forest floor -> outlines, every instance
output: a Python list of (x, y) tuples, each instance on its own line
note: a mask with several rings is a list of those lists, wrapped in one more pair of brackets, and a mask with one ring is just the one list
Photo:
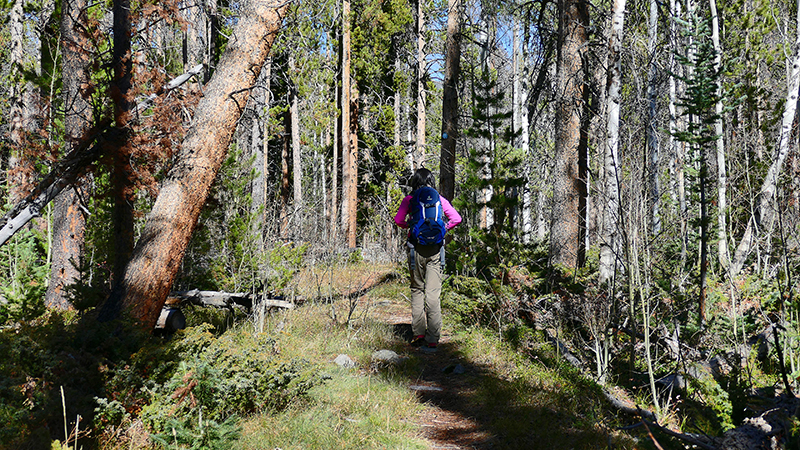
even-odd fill
[[(409, 302), (404, 293), (389, 300), (379, 295), (367, 295), (361, 300), (372, 304), (367, 307), (375, 320), (391, 325), (396, 339), (402, 343), (398, 354), (413, 361), (411, 375), (405, 378), (406, 387), (415, 394), (423, 409), (413, 420), (418, 428), (419, 436), (429, 442), (431, 449), (468, 450), (496, 449), (565, 448), (632, 448), (630, 437), (618, 434), (603, 417), (602, 408), (592, 399), (591, 389), (571, 373), (565, 373), (559, 368), (525, 367), (527, 358), (509, 354), (497, 349), (498, 341), (476, 337), (475, 330), (467, 330), (454, 323), (447, 310), (443, 311), (445, 321), (439, 345), (435, 352), (410, 346), (411, 332), (411, 315)], [(544, 361), (537, 357), (535, 352), (529, 356), (534, 360)]]
[[(299, 277), (300, 295), (325, 297), (327, 285), (337, 288), (339, 301), (327, 302), (309, 301), (309, 305), (271, 320), (267, 328), (282, 324), (281, 347), (286, 354), (292, 352), (313, 358), (331, 371), (331, 380), (313, 391), (303, 406), (273, 415), (266, 414), (248, 421), (240, 448), (254, 449), (369, 448), (478, 450), (491, 449), (650, 449), (629, 432), (619, 431), (628, 421), (622, 421), (609, 407), (595, 384), (564, 361), (551, 345), (531, 330), (521, 328), (511, 343), (507, 330), (465, 323), (449, 308), (447, 296), (443, 296), (444, 327), (437, 351), (411, 347), (411, 317), (408, 282), (396, 266), (363, 265), (358, 270), (309, 272)], [(398, 360), (386, 363), (374, 356), (383, 349), (395, 352)], [(355, 364), (351, 367), (332, 367), (340, 355), (349, 356)]]
[[(447, 449), (458, 450), (492, 448), (492, 434), (483, 429), (481, 425), (482, 420), (475, 419), (483, 414), (478, 404), (466, 401), (474, 387), (470, 380), (475, 374), (468, 361), (459, 355), (454, 346), (451, 332), (445, 327), (438, 348), (434, 351), (408, 346), (408, 352), (418, 358), (420, 363), (420, 371), (417, 379), (411, 381), (408, 388), (415, 392), (420, 402), (427, 406), (417, 418), (420, 436), (431, 442), (431, 449)], [(376, 308), (374, 317), (392, 326), (398, 338), (408, 340), (411, 334), (411, 319), (410, 306), (394, 304)]]

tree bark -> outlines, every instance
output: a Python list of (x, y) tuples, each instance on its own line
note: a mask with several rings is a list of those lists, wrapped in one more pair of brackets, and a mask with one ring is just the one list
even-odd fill
[(340, 129), (341, 135), (340, 139), (342, 164), (342, 187), (341, 228), (347, 235), (347, 224), (351, 208), (348, 194), (350, 179), (350, 154), (351, 132), (350, 126), (351, 84), (350, 74), (351, 66), (351, 49), (350, 0), (342, 0), (342, 28), (341, 83), (340, 102), (341, 114)]
[(280, 236), (284, 239), (289, 239), (289, 223), (290, 211), (289, 213), (291, 191), (290, 186), (290, 177), (291, 133), (292, 124), (291, 109), (287, 109), (283, 114), (283, 138), (281, 150), (281, 170), (280, 193)]
[(112, 259), (112, 279), (114, 283), (123, 278), (125, 268), (133, 250), (134, 242), (134, 211), (135, 191), (131, 161), (131, 148), (128, 139), (131, 104), (130, 97), (132, 74), (130, 0), (114, 0), (113, 7), (114, 20), (113, 27), (114, 34), (113, 41), (114, 46), (112, 64), (114, 68), (114, 80), (111, 87), (111, 94), (115, 107), (115, 124), (122, 140), (119, 147), (115, 148), (112, 154), (113, 165), (112, 170), (112, 198), (113, 202), (112, 217), (113, 232), (111, 237)]
[(10, 140), (12, 147), (8, 166), (8, 187), (9, 201), (14, 204), (22, 198), (22, 191), (27, 183), (25, 172), (21, 166), (22, 156), (23, 136), (26, 129), (25, 110), (25, 92), (27, 87), (22, 75), (24, 53), (23, 49), (24, 43), (23, 0), (15, 0), (11, 6), (9, 13), (10, 50), (11, 76), (11, 82), (9, 86), (10, 126)]
[(612, 281), (616, 275), (622, 247), (621, 239), (620, 186), (619, 130), (621, 90), (621, 51), (626, 0), (615, 0), (613, 4), (613, 10), (610, 43), (609, 41), (610, 59), (608, 74), (607, 139), (604, 160), (604, 197), (605, 204), (603, 218), (603, 228), (600, 248), (599, 281), (603, 283)]
[[(723, 128), (722, 80), (720, 76), (717, 80), (717, 90), (718, 100), (715, 105), (716, 119), (714, 123), (716, 138), (717, 182), (717, 241), (719, 263), (724, 270), (730, 266), (730, 256), (728, 246), (727, 219), (727, 180), (726, 157)], [(718, 73), (721, 69), (722, 52), (719, 33), (719, 20), (717, 12), (716, 0), (709, 0), (712, 23), (712, 40), (716, 55), (714, 61), (714, 68)]]
[(239, 117), (245, 106), (249, 92), (260, 72), (270, 50), (288, 3), (277, 1), (265, 2), (252, 0), (244, 4), (243, 13), (233, 31), (226, 50), (196, 110), (192, 125), (181, 147), (174, 167), (169, 171), (136, 246), (122, 282), (109, 299), (111, 304), (121, 300), (121, 304), (141, 327), (151, 331), (154, 326), (177, 273), (181, 261), (212, 183), (224, 159)]
[(661, 231), (661, 225), (660, 198), (661, 194), (660, 179), (660, 145), (658, 135), (658, 125), (657, 108), (658, 102), (657, 81), (659, 73), (657, 53), (658, 27), (658, 5), (657, 0), (650, 0), (648, 22), (648, 50), (650, 61), (648, 75), (648, 118), (646, 130), (649, 159), (649, 173), (650, 229), (653, 236), (659, 235)]
[(426, 90), (424, 81), (427, 68), (425, 49), (425, 21), (423, 7), (423, 0), (417, 0), (417, 104), (416, 149), (414, 157), (414, 170), (424, 166), (426, 159)]
[(445, 198), (452, 200), (455, 196), (455, 167), (456, 145), (459, 131), (458, 126), (458, 82), (460, 75), (461, 39), (460, 31), (461, 21), (461, 0), (449, 0), (448, 9), (447, 34), (445, 53), (445, 75), (443, 89), (442, 118), (442, 133), (440, 163), (440, 192)]
[[(68, 0), (62, 3), (61, 34), (61, 50), (63, 57), (63, 67), (64, 127), (68, 150), (78, 145), (78, 140), (86, 134), (92, 123), (92, 108), (86, 96), (86, 87), (90, 85), (89, 70), (88, 40), (81, 30), (87, 29), (87, 0)], [(72, 307), (65, 288), (78, 279), (84, 245), (85, 227), (85, 219), (81, 202), (83, 188), (81, 184), (77, 184), (70, 190), (64, 191), (55, 199), (55, 217), (60, 218), (53, 223), (53, 254), (50, 279), (44, 303), (50, 308), (67, 309)]]
[(586, 169), (580, 165), (586, 159), (581, 157), (582, 146), (581, 139), (581, 114), (584, 103), (585, 84), (584, 79), (584, 56), (588, 49), (588, 9), (585, 0), (560, 0), (559, 5), (559, 36), (557, 74), (557, 94), (555, 160), (550, 246), (550, 263), (573, 268), (583, 265), (584, 252), (581, 227), (582, 223), (581, 210), (582, 199), (586, 198), (586, 180), (582, 177)]
[(345, 193), (349, 207), (346, 219), (345, 234), (349, 249), (355, 249), (357, 242), (357, 217), (358, 203), (357, 199), (358, 183), (358, 140), (357, 136), (358, 130), (358, 105), (359, 93), (354, 82), (351, 86), (351, 95), (349, 135), (349, 154), (347, 160), (348, 167), (347, 171), (349, 175)]
[[(290, 89), (291, 127), (292, 161), (293, 197), (293, 209), (295, 216), (303, 206), (302, 181), (302, 177), (303, 173), (301, 156), (300, 135), (300, 119), (298, 101), (298, 91), (295, 83), (292, 79)], [(294, 74), (296, 70), (294, 56), (290, 56), (290, 69)]]

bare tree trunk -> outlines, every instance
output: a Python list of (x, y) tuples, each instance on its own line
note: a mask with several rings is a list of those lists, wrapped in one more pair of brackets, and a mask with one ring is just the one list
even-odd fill
[[(798, 31), (794, 48), (796, 52), (787, 76), (787, 93), (778, 141), (778, 149), (765, 177), (754, 206), (754, 215), (749, 221), (742, 239), (737, 247), (730, 266), (729, 274), (731, 278), (735, 278), (741, 271), (749, 255), (755, 246), (760, 230), (770, 230), (773, 224), (775, 216), (774, 203), (777, 187), (778, 177), (782, 171), (791, 146), (792, 129), (798, 102), (798, 92), (800, 88), (800, 31)], [(800, 25), (800, 2), (798, 2), (796, 20)]]
[(625, 0), (615, 0), (613, 6), (610, 44), (610, 62), (608, 70), (608, 76), (607, 139), (604, 160), (604, 199), (605, 203), (603, 221), (603, 232), (600, 247), (599, 282), (604, 283), (611, 282), (616, 275), (622, 248), (621, 235), (620, 192), (620, 185), (619, 172), (620, 168), (619, 147), (619, 132), (621, 89), (621, 49), (624, 26)]
[(648, 103), (647, 142), (649, 155), (650, 229), (653, 236), (657, 236), (661, 232), (660, 199), (661, 194), (660, 179), (660, 151), (658, 135), (657, 100), (658, 93), (656, 84), (659, 73), (656, 44), (658, 37), (658, 5), (656, 0), (650, 0), (650, 8), (648, 20), (648, 50), (650, 61), (648, 78)]
[(205, 54), (205, 64), (206, 70), (204, 82), (208, 82), (213, 73), (216, 69), (219, 58), (218, 46), (219, 34), (218, 0), (203, 0), (204, 6), (204, 23), (205, 27), (204, 31), (205, 35), (203, 42), (205, 46), (204, 50)]
[(21, 166), (21, 152), (23, 144), (23, 135), (25, 131), (25, 103), (24, 98), (26, 89), (22, 74), (24, 53), (23, 48), (24, 43), (23, 0), (15, 0), (11, 6), (9, 13), (9, 29), (11, 37), (10, 61), (11, 65), (11, 82), (9, 87), (10, 119), (10, 140), (13, 147), (9, 159), (9, 164), (7, 177), (8, 183), (9, 202), (13, 204), (20, 200), (23, 196), (22, 192), (27, 183), (25, 173)]
[(555, 166), (553, 186), (553, 204), (550, 243), (550, 263), (574, 268), (582, 265), (583, 245), (581, 227), (582, 222), (581, 213), (582, 198), (586, 197), (586, 181), (581, 178), (583, 173), (581, 151), (581, 115), (584, 102), (585, 78), (584, 53), (588, 51), (588, 9), (585, 0), (560, 0), (559, 5), (559, 41), (557, 71), (557, 97), (555, 155)]
[[(717, 94), (719, 98), (715, 105), (715, 113), (717, 117), (715, 121), (717, 174), (717, 210), (718, 227), (717, 240), (719, 262), (724, 271), (730, 266), (730, 256), (728, 247), (727, 218), (727, 179), (726, 156), (723, 132), (722, 80), (720, 76), (717, 80)], [(716, 0), (709, 0), (712, 23), (712, 40), (716, 54), (714, 65), (716, 72), (721, 70), (722, 51), (719, 34), (719, 21), (717, 11)]]
[(284, 130), (281, 151), (281, 172), (280, 195), (280, 236), (284, 239), (288, 239), (289, 227), (289, 218), (290, 214), (289, 210), (290, 200), (290, 174), (289, 165), (291, 142), (291, 131), (292, 123), (291, 110), (289, 109), (283, 113)]
[(392, 44), (395, 48), (394, 75), (395, 82), (394, 87), (393, 109), (394, 113), (394, 128), (393, 145), (399, 149), (402, 144), (401, 132), (402, 126), (402, 95), (401, 90), (402, 84), (396, 81), (400, 77), (403, 72), (402, 66), (402, 62), (399, 49), (400, 45), (399, 39), (395, 39)]
[(460, 75), (461, 41), (461, 0), (449, 0), (448, 7), (447, 35), (445, 53), (445, 75), (443, 89), (442, 116), (442, 135), (440, 161), (440, 181), (439, 186), (441, 194), (451, 201), (455, 195), (455, 167), (456, 145), (459, 131), (458, 126), (458, 92), (457, 88)]
[(259, 78), (259, 89), (254, 91), (255, 109), (256, 115), (252, 125), (251, 142), (252, 155), (254, 159), (254, 166), (257, 171), (252, 182), (252, 212), (259, 214), (254, 222), (254, 231), (259, 238), (261, 249), (263, 250), (264, 241), (262, 233), (266, 224), (267, 190), (268, 164), (268, 143), (270, 135), (268, 115), (271, 99), (270, 81), (271, 73), (271, 58), (267, 58)]
[[(294, 214), (296, 216), (303, 206), (302, 181), (302, 177), (303, 173), (301, 156), (300, 135), (300, 122), (297, 86), (292, 82), (290, 87), (291, 129), (292, 157), (293, 196)], [(291, 55), (289, 63), (293, 73), (295, 64), (294, 57)], [(294, 223), (297, 224), (296, 217)]]
[(423, 0), (417, 0), (417, 125), (416, 148), (414, 162), (415, 169), (425, 166), (426, 156), (426, 95), (425, 78), (427, 67), (425, 48), (425, 20), (423, 8)]
[(346, 191), (345, 195), (349, 206), (345, 230), (345, 234), (349, 248), (355, 249), (357, 242), (357, 216), (358, 204), (357, 200), (358, 172), (358, 141), (357, 137), (358, 127), (358, 102), (359, 94), (356, 84), (351, 84), (352, 92), (350, 98), (351, 99), (350, 114), (349, 154), (347, 159), (348, 165), (348, 182), (345, 187)]
[(350, 0), (342, 0), (342, 31), (341, 94), (340, 106), (341, 110), (341, 128), (342, 184), (341, 229), (347, 234), (347, 224), (351, 207), (347, 193), (351, 175), (349, 170), (350, 166), (350, 147), (351, 140), (350, 119), (351, 72), (351, 59)]
[(276, 1), (248, 1), (243, 8), (243, 13), (234, 29), (226, 50), (196, 110), (192, 125), (182, 145), (173, 168), (169, 171), (136, 246), (122, 283), (109, 300), (113, 304), (118, 298), (138, 324), (148, 330), (153, 328), (174, 280), (204, 202), (228, 150), (237, 121), (244, 109), (249, 91), (259, 74), (273, 42), (288, 3)]
[(522, 31), (522, 25), (519, 19), (515, 23), (515, 39), (517, 43), (514, 49), (514, 54), (516, 62), (515, 68), (516, 90), (517, 99), (515, 105), (518, 114), (517, 127), (519, 134), (518, 145), (524, 156), (524, 183), (522, 187), (521, 216), (521, 226), (523, 242), (527, 244), (530, 243), (533, 230), (533, 220), (532, 216), (533, 204), (531, 182), (532, 167), (533, 163), (530, 156), (530, 132), (528, 98), (529, 92), (529, 84), (528, 79), (530, 75), (527, 65), (527, 31)]
[(122, 279), (125, 269), (134, 247), (134, 214), (135, 188), (133, 178), (133, 169), (131, 165), (131, 148), (128, 139), (131, 103), (129, 98), (132, 80), (131, 37), (130, 0), (114, 0), (113, 6), (114, 22), (114, 47), (113, 51), (114, 81), (110, 92), (115, 105), (115, 124), (122, 140), (113, 155), (112, 184), (113, 209), (111, 214), (113, 231), (112, 238), (113, 259), (112, 264), (112, 279), (115, 283)]
[[(85, 135), (92, 124), (92, 107), (83, 95), (84, 87), (89, 85), (89, 58), (87, 54), (88, 40), (81, 32), (87, 28), (87, 4), (85, 0), (68, 0), (62, 3), (61, 35), (61, 50), (63, 57), (63, 91), (65, 112), (64, 125), (68, 149), (77, 144), (76, 140)], [(50, 280), (46, 294), (45, 303), (48, 307), (64, 309), (71, 307), (65, 288), (76, 280), (79, 274), (77, 269), (80, 265), (84, 246), (85, 220), (81, 204), (82, 184), (77, 184), (70, 190), (64, 191), (56, 198), (54, 212), (59, 219), (54, 221), (53, 234), (53, 255)]]

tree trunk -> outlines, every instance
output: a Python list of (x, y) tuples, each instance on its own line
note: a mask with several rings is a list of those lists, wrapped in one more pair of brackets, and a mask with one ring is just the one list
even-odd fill
[(254, 165), (256, 172), (252, 182), (252, 212), (258, 214), (253, 226), (255, 235), (259, 238), (260, 250), (264, 250), (263, 230), (266, 224), (266, 220), (268, 173), (269, 112), (271, 97), (270, 85), (271, 69), (271, 58), (267, 58), (259, 78), (259, 89), (254, 91), (255, 109), (255, 118), (252, 123), (251, 144), (251, 153), (254, 160)]
[(533, 230), (533, 219), (532, 214), (533, 204), (531, 184), (532, 180), (533, 164), (530, 155), (530, 132), (528, 99), (529, 91), (528, 79), (530, 75), (527, 65), (527, 44), (528, 40), (527, 31), (522, 31), (523, 27), (519, 18), (515, 23), (515, 36), (516, 44), (514, 48), (515, 68), (514, 76), (516, 81), (515, 85), (516, 99), (514, 107), (517, 111), (517, 121), (516, 130), (519, 134), (518, 145), (524, 157), (524, 179), (522, 188), (521, 213), (521, 221), (522, 239), (525, 244), (530, 243)]
[(243, 13), (234, 29), (226, 50), (196, 110), (192, 125), (182, 145), (173, 168), (169, 171), (154, 205), (148, 216), (142, 235), (136, 246), (122, 282), (109, 299), (113, 304), (118, 298), (137, 323), (148, 330), (153, 328), (174, 280), (204, 202), (228, 150), (237, 121), (246, 104), (249, 91), (260, 72), (275, 37), (288, 3), (273, 1), (268, 2), (248, 1), (242, 9)]
[(425, 49), (425, 21), (423, 7), (423, 0), (417, 0), (417, 104), (416, 149), (414, 159), (414, 168), (417, 169), (425, 166), (426, 156), (426, 90), (424, 82), (427, 68)]
[(350, 108), (349, 143), (349, 154), (347, 160), (348, 167), (347, 170), (348, 174), (345, 194), (349, 206), (346, 220), (345, 235), (349, 249), (355, 249), (357, 242), (357, 216), (358, 204), (357, 200), (358, 182), (358, 101), (359, 95), (356, 84), (354, 83), (350, 85), (352, 90), (350, 98), (351, 102)]
[(550, 244), (550, 263), (573, 268), (583, 265), (583, 247), (581, 227), (581, 209), (582, 199), (586, 197), (586, 181), (582, 177), (583, 172), (581, 152), (581, 114), (584, 103), (585, 78), (584, 55), (588, 50), (588, 9), (585, 0), (560, 0), (559, 5), (559, 37), (557, 71), (557, 95), (555, 157), (555, 166), (553, 186), (553, 202)]
[[(295, 217), (303, 205), (302, 182), (302, 177), (303, 173), (301, 156), (300, 135), (300, 121), (298, 101), (298, 93), (296, 84), (291, 80), (290, 93), (291, 123), (292, 164), (293, 192), (293, 209)], [(293, 56), (290, 56), (290, 69), (295, 73), (295, 61)]]
[(650, 0), (650, 7), (648, 21), (648, 51), (650, 59), (648, 78), (648, 118), (646, 130), (647, 136), (647, 144), (649, 156), (649, 171), (650, 229), (653, 236), (657, 236), (661, 233), (660, 198), (661, 194), (660, 179), (660, 147), (658, 136), (658, 127), (657, 106), (658, 102), (657, 81), (660, 71), (658, 65), (657, 51), (658, 29), (658, 7), (657, 0)]
[[(734, 254), (729, 271), (730, 278), (735, 278), (741, 271), (750, 253), (756, 245), (760, 230), (769, 230), (773, 225), (775, 216), (774, 207), (775, 194), (777, 189), (778, 177), (782, 171), (791, 145), (792, 131), (798, 100), (798, 92), (800, 88), (800, 31), (798, 31), (794, 48), (795, 54), (787, 78), (787, 90), (778, 143), (777, 153), (764, 179), (754, 206), (754, 215), (749, 221), (744, 234)], [(798, 2), (796, 20), (800, 25), (800, 2)]]
[(131, 103), (129, 98), (132, 78), (130, 0), (114, 0), (113, 8), (114, 20), (113, 55), (114, 79), (111, 90), (111, 95), (115, 105), (115, 124), (122, 138), (121, 145), (113, 150), (112, 187), (113, 210), (111, 215), (113, 231), (111, 239), (112, 257), (112, 279), (114, 284), (124, 276), (124, 271), (134, 247), (134, 211), (135, 191), (131, 161), (131, 148), (128, 139)]
[[(61, 35), (61, 50), (63, 57), (63, 90), (65, 114), (64, 121), (67, 149), (77, 145), (76, 141), (86, 134), (92, 123), (92, 109), (87, 99), (83, 96), (86, 86), (90, 85), (89, 74), (89, 57), (85, 52), (89, 45), (87, 38), (80, 30), (85, 30), (87, 26), (87, 4), (85, 0), (67, 0), (62, 4)], [(63, 309), (72, 308), (65, 288), (77, 280), (84, 246), (85, 220), (81, 204), (82, 188), (81, 184), (77, 184), (70, 190), (62, 192), (56, 199), (54, 215), (59, 219), (54, 221), (53, 234), (53, 259), (51, 265), (51, 273), (45, 300), (47, 307)]]
[(8, 177), (8, 186), (9, 202), (13, 204), (22, 199), (24, 187), (27, 183), (25, 171), (21, 166), (22, 157), (23, 137), (26, 128), (25, 111), (25, 99), (26, 83), (24, 83), (22, 74), (24, 53), (23, 49), (24, 43), (23, 0), (15, 0), (11, 6), (9, 13), (9, 28), (11, 40), (10, 44), (11, 82), (9, 86), (10, 126), (10, 140), (12, 147), (9, 158)]
[(440, 192), (445, 198), (452, 200), (455, 196), (455, 167), (456, 145), (459, 131), (458, 126), (458, 80), (460, 76), (461, 38), (460, 30), (461, 18), (461, 0), (449, 0), (448, 9), (447, 34), (445, 53), (445, 75), (443, 89), (442, 116), (442, 133), (440, 161), (440, 180), (439, 184)]
[(612, 281), (616, 275), (622, 248), (621, 233), (622, 227), (620, 209), (620, 185), (619, 130), (621, 90), (621, 49), (624, 26), (625, 0), (614, 0), (613, 9), (610, 43), (609, 41), (610, 61), (608, 73), (607, 139), (604, 160), (604, 199), (606, 203), (604, 208), (602, 237), (600, 245), (599, 282), (604, 283)]
[[(726, 157), (723, 130), (722, 80), (720, 76), (717, 80), (717, 90), (718, 100), (715, 105), (715, 113), (717, 117), (714, 123), (716, 138), (717, 182), (717, 218), (718, 260), (724, 271), (730, 264), (730, 256), (728, 247), (727, 226), (727, 180)], [(712, 23), (712, 40), (716, 54), (713, 66), (718, 73), (721, 69), (722, 52), (719, 33), (719, 21), (717, 11), (716, 0), (709, 0)]]
[(351, 68), (351, 49), (350, 0), (342, 0), (342, 27), (341, 84), (340, 101), (341, 115), (340, 130), (341, 134), (342, 182), (341, 228), (347, 235), (347, 224), (351, 208), (348, 193), (351, 174), (349, 170), (350, 166), (350, 151), (351, 135), (350, 122)]
[(283, 113), (283, 138), (281, 150), (281, 171), (280, 194), (280, 234), (281, 238), (285, 239), (289, 238), (289, 218), (290, 214), (289, 210), (290, 200), (290, 173), (289, 164), (291, 144), (291, 129), (292, 125), (291, 108)]

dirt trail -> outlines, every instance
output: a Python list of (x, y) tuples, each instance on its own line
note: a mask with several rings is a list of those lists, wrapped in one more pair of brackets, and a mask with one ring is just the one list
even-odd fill
[[(406, 355), (419, 359), (421, 371), (417, 379), (409, 382), (409, 389), (415, 392), (421, 403), (425, 403), (427, 407), (416, 419), (420, 429), (420, 435), (431, 443), (431, 449), (465, 450), (492, 448), (492, 436), (481, 429), (479, 423), (465, 411), (471, 389), (471, 367), (457, 355), (451, 342), (452, 337), (448, 330), (444, 329), (437, 349), (433, 352), (408, 345), (405, 350)], [(406, 305), (393, 303), (383, 305), (375, 310), (376, 316), (381, 320), (393, 326), (397, 338), (409, 342), (411, 335), (411, 319), (410, 308)]]
[(421, 435), (433, 443), (433, 449), (477, 449), (490, 448), (492, 436), (481, 430), (477, 421), (459, 411), (463, 411), (464, 399), (469, 397), (470, 386), (468, 373), (470, 369), (467, 365), (451, 352), (450, 337), (445, 331), (436, 353), (429, 353), (422, 350), (414, 350), (421, 360), (423, 369), (419, 379), (410, 388), (415, 391), (421, 402), (428, 403), (429, 407), (420, 417)]

